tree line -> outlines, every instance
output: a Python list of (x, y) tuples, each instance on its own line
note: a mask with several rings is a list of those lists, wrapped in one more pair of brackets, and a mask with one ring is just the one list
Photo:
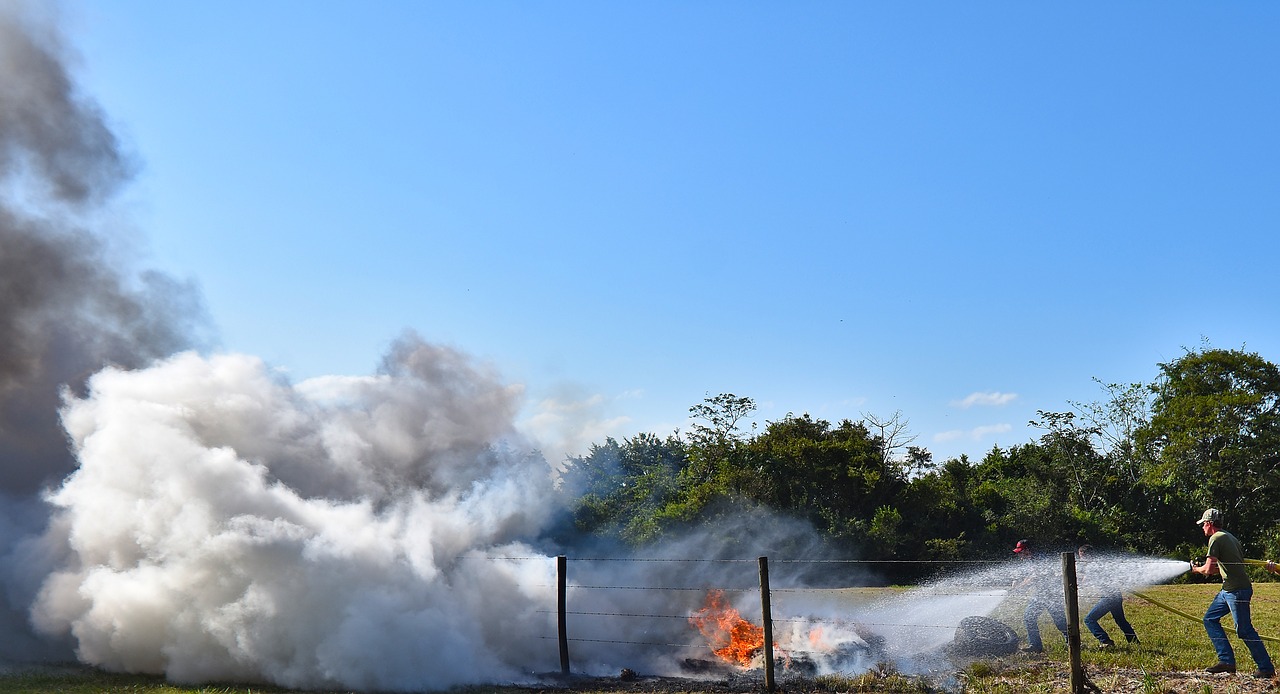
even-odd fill
[(568, 460), (561, 484), (575, 531), (640, 550), (692, 529), (731, 519), (745, 510), (766, 511), (809, 524), (832, 556), (905, 561), (884, 566), (888, 581), (917, 580), (940, 561), (1005, 559), (1016, 540), (1028, 537), (1044, 548), (1071, 548), (1084, 543), (1115, 550), (1187, 558), (1203, 554), (1204, 540), (1193, 523), (1206, 506), (1219, 508), (1251, 557), (1280, 557), (1280, 368), (1252, 352), (1204, 347), (1158, 366), (1158, 376), (1150, 383), (1112, 384), (1099, 382), (1102, 399), (1086, 403), (1070, 402), (1066, 411), (1039, 411), (1031, 424), (1043, 433), (1024, 444), (994, 448), (976, 462), (964, 455), (937, 463), (926, 449), (914, 446), (903, 414), (832, 422), (797, 414), (743, 430), (756, 405), (752, 398), (722, 393), (692, 407), (690, 431), (661, 436), (646, 432), (620, 441), (611, 438)]

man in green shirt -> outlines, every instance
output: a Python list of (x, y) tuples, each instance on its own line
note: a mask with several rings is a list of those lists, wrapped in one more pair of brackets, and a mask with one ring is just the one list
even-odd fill
[(1245, 570), (1243, 551), (1237, 538), (1224, 530), (1221, 511), (1209, 507), (1198, 522), (1208, 540), (1207, 558), (1202, 565), (1191, 564), (1193, 572), (1207, 577), (1217, 575), (1222, 576), (1222, 587), (1208, 608), (1203, 619), (1206, 631), (1217, 653), (1218, 662), (1205, 670), (1212, 673), (1236, 671), (1234, 651), (1219, 620), (1230, 613), (1233, 617), (1237, 634), (1244, 642), (1257, 666), (1255, 676), (1269, 678), (1274, 676), (1274, 667), (1266, 648), (1251, 621), (1250, 602), (1253, 592), (1251, 582)]

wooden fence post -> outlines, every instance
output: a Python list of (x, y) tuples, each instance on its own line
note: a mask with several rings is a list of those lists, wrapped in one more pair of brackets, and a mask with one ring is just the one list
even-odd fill
[(774, 672), (773, 631), (767, 557), (762, 555), (758, 560), (761, 592), (763, 640), (765, 687), (768, 692), (776, 691)]
[(567, 557), (560, 554), (557, 558), (557, 600), (559, 652), (562, 675), (568, 675), (570, 671), (567, 632), (566, 607), (566, 585)]
[(1071, 691), (1075, 694), (1083, 694), (1086, 690), (1085, 680), (1081, 658), (1081, 641), (1077, 578), (1075, 568), (1075, 554), (1071, 552), (1063, 552), (1061, 556), (1065, 605), (1068, 630), (1067, 642), (1069, 654)]

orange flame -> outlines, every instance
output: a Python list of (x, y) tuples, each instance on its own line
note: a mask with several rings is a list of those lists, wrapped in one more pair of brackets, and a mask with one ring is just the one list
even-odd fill
[(812, 648), (824, 650), (829, 650), (829, 649), (826, 643), (825, 634), (822, 627), (814, 627), (810, 632), (808, 636), (809, 641)]
[(706, 605), (689, 617), (689, 621), (707, 638), (710, 646), (716, 655), (725, 660), (745, 667), (750, 665), (755, 655), (764, 645), (764, 628), (743, 619), (738, 611), (724, 601), (723, 590), (713, 590), (708, 593)]

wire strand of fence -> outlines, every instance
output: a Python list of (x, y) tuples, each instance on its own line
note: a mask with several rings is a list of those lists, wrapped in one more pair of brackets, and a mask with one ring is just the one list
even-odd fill
[[(575, 557), (568, 557), (575, 562), (622, 562), (645, 563), (742, 563), (755, 564), (758, 559), (726, 559), (704, 558), (671, 558), (649, 557)], [(489, 557), (490, 561), (507, 560), (517, 561), (530, 560), (553, 561), (556, 556), (532, 556), (528, 557), (518, 556), (510, 557), (504, 556)]]
[[(574, 589), (599, 590), (676, 590), (676, 592), (689, 592), (693, 593), (704, 592), (711, 590), (718, 590), (723, 593), (754, 593), (759, 588), (722, 588), (722, 586), (675, 586), (653, 585), (581, 585), (570, 583), (567, 588)], [(556, 588), (558, 586), (536, 583), (519, 584), (525, 588)]]
[[(931, 597), (961, 597), (998, 599), (1005, 598), (1015, 598), (1021, 594), (1009, 588), (978, 590), (937, 590), (927, 587), (847, 587), (825, 588), (771, 588), (771, 594), (794, 595), (839, 593), (853, 590), (882, 592), (890, 596), (908, 593), (925, 594)], [(728, 588), (703, 586), (695, 587), (579, 585), (569, 584), (569, 590), (622, 591), (679, 592), (716, 592), (734, 594), (748, 594), (758, 592), (758, 588)], [(1099, 589), (1097, 590), (1080, 590), (1078, 594), (1082, 600), (1095, 600), (1112, 594), (1111, 590)], [(557, 586), (546, 584), (520, 584), (524, 587), (552, 589)], [(657, 616), (655, 615), (633, 615), (637, 616)]]
[[(704, 648), (708, 645), (704, 643), (698, 644), (682, 644), (651, 642), (632, 641), (626, 640), (571, 638), (565, 639), (569, 642), (618, 644), (673, 647), (676, 648)], [(535, 637), (540, 640), (554, 640), (558, 637), (544, 636)]]
[[(615, 617), (644, 618), (675, 619), (685, 620), (689, 619), (690, 615), (673, 615), (651, 614), (619, 613), (567, 610), (565, 614), (570, 615)], [(557, 614), (557, 611), (547, 610), (539, 610), (534, 613), (553, 614)]]
[[(988, 590), (937, 590), (926, 587), (856, 587), (819, 588), (771, 588), (771, 594), (822, 594), (854, 590), (883, 592), (888, 595), (895, 595), (908, 593), (923, 594), (933, 597), (950, 597), (999, 598), (1016, 597), (1019, 593), (1007, 588)], [(741, 594), (758, 592), (758, 588), (687, 587), (583, 585), (569, 584), (570, 589), (637, 591), (673, 592), (715, 592)], [(1100, 598), (1111, 594), (1110, 590), (1082, 590), (1077, 594), (1082, 598)], [(524, 587), (539, 588), (555, 588), (556, 586), (544, 584), (519, 584)]]
[[(881, 622), (868, 622), (860, 621), (855, 624), (859, 627), (879, 627), (945, 629), (952, 630), (956, 628), (956, 624), (947, 625), (943, 624), (916, 624)], [(850, 623), (838, 620), (781, 619), (775, 618), (771, 620), (775, 623), (793, 623), (818, 626), (826, 624), (833, 624), (843, 626), (850, 626)]]
[[(894, 564), (911, 565), (921, 564), (942, 566), (972, 564), (1017, 564), (1020, 560), (1012, 559), (771, 559), (771, 564), (800, 565), (890, 565)], [(620, 558), (592, 557), (569, 557), (574, 562), (655, 563), (690, 563), (755, 564), (759, 559), (665, 558), (646, 558), (642, 557)], [(1107, 556), (1107, 564), (1137, 564), (1160, 565), (1183, 560), (1170, 558), (1117, 557)], [(492, 561), (555, 561), (555, 556), (501, 556), (488, 558)], [(1242, 563), (1231, 563), (1235, 565), (1264, 565), (1266, 560), (1246, 560)], [(1042, 561), (1056, 561), (1056, 558), (1045, 557)]]
[[(829, 624), (848, 626), (855, 623), (859, 626), (916, 627), (953, 629), (956, 625), (920, 624), (871, 622), (836, 619), (808, 618), (773, 618), (774, 623), (790, 623), (814, 626)], [(638, 618), (671, 619), (688, 620), (693, 618), (695, 614), (677, 615), (633, 613), (566, 610), (565, 615), (611, 617)], [(554, 610), (537, 610), (536, 614), (558, 614)]]
[[(926, 624), (895, 622), (872, 621), (859, 621), (842, 619), (804, 618), (775, 618), (771, 621), (780, 624), (797, 624), (813, 627), (818, 627), (826, 625), (834, 625), (842, 627), (878, 627), (944, 629), (950, 630), (956, 628), (957, 624)], [(691, 619), (696, 615), (674, 615), (610, 612), (582, 611), (566, 611), (566, 615), (608, 617), (668, 619), (687, 620)], [(556, 614), (556, 611), (544, 610), (534, 611), (540, 614)]]
[[(860, 627), (897, 627), (954, 629), (957, 625), (951, 624), (921, 624), (909, 623), (857, 621), (842, 619), (803, 618), (773, 618), (774, 623), (791, 623), (812, 626), (831, 625), (850, 626), (855, 624)], [(570, 611), (564, 613), (568, 615), (610, 617), (639, 618), (669, 619), (688, 620), (696, 616), (692, 614), (684, 615), (674, 615), (631, 613), (587, 611)], [(537, 614), (557, 614), (557, 612), (548, 610), (537, 610)]]
[(698, 587), (673, 587), (651, 586), (619, 586), (597, 585), (586, 585), (572, 584), (571, 587), (577, 589), (604, 590), (670, 591), (685, 592), (702, 592), (716, 590), (727, 593), (743, 593), (756, 592), (759, 588), (734, 588), (708, 587), (704, 586)]

